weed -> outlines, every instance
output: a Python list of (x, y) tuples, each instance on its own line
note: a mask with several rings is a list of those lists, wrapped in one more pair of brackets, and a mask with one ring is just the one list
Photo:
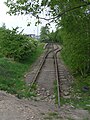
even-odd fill
[(41, 113), (41, 115), (45, 115), (45, 113)]
[(45, 120), (52, 120), (53, 118), (49, 116), (48, 117), (44, 117)]
[(60, 115), (59, 117), (58, 113), (54, 112), (49, 112), (47, 116), (45, 117), (44, 118), (44, 119), (51, 120), (60, 119)]
[(55, 112), (51, 112), (47, 114), (50, 116), (57, 116), (59, 115)]
[(68, 120), (74, 120), (72, 118), (68, 118)]
[(55, 79), (54, 84), (54, 91), (55, 99), (55, 103), (58, 104), (58, 94), (57, 85), (57, 81)]

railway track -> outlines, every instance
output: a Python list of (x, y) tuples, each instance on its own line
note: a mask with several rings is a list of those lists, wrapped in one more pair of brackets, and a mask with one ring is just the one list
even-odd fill
[[(58, 105), (60, 107), (60, 97), (61, 97), (61, 81), (60, 81), (60, 77), (59, 77), (59, 66), (58, 66), (58, 61), (57, 61), (57, 53), (60, 51), (60, 49), (58, 49), (55, 51), (53, 50), (54, 52), (55, 77), (57, 81)], [(53, 48), (54, 49), (54, 48)]]
[[(47, 44), (46, 47), (46, 51), (44, 56), (35, 75), (34, 74), (33, 80), (31, 84), (31, 86), (37, 82), (40, 87), (44, 89), (47, 89), (50, 93), (47, 94), (49, 95), (53, 93), (53, 91), (52, 93), (53, 89), (53, 83), (56, 79), (57, 80), (58, 100), (58, 105), (60, 108), (60, 101), (61, 93), (60, 82), (59, 71), (57, 58), (57, 54), (60, 50), (60, 48), (58, 47), (59, 46), (51, 43), (49, 44)], [(45, 91), (42, 93), (45, 94)]]

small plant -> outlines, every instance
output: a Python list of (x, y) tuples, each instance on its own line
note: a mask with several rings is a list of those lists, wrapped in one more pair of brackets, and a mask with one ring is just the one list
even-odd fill
[(68, 118), (68, 120), (74, 120), (72, 118)]
[(44, 119), (49, 120), (51, 120), (60, 119), (60, 115), (59, 117), (58, 113), (54, 112), (49, 112), (47, 116), (45, 117), (44, 118)]
[(51, 112), (47, 114), (50, 116), (58, 116), (58, 113), (54, 112)]

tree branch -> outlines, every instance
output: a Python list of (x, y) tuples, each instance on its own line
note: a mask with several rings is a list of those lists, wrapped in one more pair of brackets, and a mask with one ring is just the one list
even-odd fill
[(90, 5), (90, 2), (89, 2), (86, 4), (80, 5), (67, 10), (57, 15), (59, 16), (56, 17), (60, 17), (66, 13), (67, 13), (76, 9)]
[(49, 21), (49, 20), (53, 21), (54, 19), (59, 18), (66, 13), (68, 13), (69, 12), (77, 9), (83, 7), (90, 5), (90, 2), (89, 2), (86, 4), (80, 5), (69, 9), (61, 13), (60, 13), (56, 16), (48, 19), (46, 18), (38, 17), (41, 19)]

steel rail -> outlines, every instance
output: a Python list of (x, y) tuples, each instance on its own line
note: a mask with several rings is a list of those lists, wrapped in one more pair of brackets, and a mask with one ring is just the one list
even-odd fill
[(61, 86), (60, 88), (61, 85), (60, 84), (59, 71), (58, 63), (57, 58), (57, 54), (60, 50), (59, 48), (58, 50), (54, 52), (53, 50), (54, 57), (54, 61), (55, 71), (55, 77), (57, 81), (57, 86), (58, 98), (58, 106), (60, 109), (60, 104), (61, 92)]
[(36, 82), (42, 68), (48, 55), (51, 51), (48, 52), (47, 50), (43, 58), (43, 60), (42, 60), (40, 65), (33, 79), (32, 85), (33, 84)]

